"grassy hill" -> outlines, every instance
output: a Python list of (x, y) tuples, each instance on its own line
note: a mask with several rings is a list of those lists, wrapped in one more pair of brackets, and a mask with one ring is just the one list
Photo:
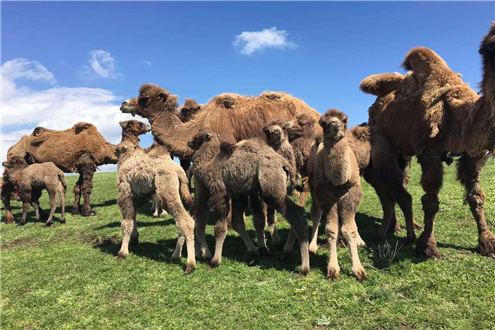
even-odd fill
[[(455, 180), (455, 167), (447, 167), (435, 231), (438, 246), (444, 258), (440, 261), (417, 259), (412, 246), (404, 246), (405, 232), (389, 238), (388, 243), (401, 249), (390, 265), (379, 253), (385, 242), (373, 240), (382, 218), (380, 204), (372, 188), (364, 182), (364, 199), (357, 216), (359, 231), (369, 248), (360, 250), (360, 255), (369, 279), (359, 284), (350, 274), (350, 259), (347, 249), (338, 249), (342, 276), (335, 283), (325, 280), (328, 251), (321, 247), (317, 255), (311, 255), (311, 271), (308, 277), (297, 275), (300, 259), (298, 247), (285, 259), (280, 247), (269, 246), (275, 256), (260, 259), (254, 266), (249, 266), (245, 247), (238, 235), (231, 230), (225, 242), (223, 263), (218, 269), (210, 270), (203, 261), (198, 261), (197, 268), (192, 274), (184, 276), (185, 259), (180, 263), (171, 262), (169, 258), (175, 246), (177, 232), (172, 218), (153, 219), (147, 205), (138, 215), (140, 242), (125, 261), (116, 262), (115, 257), (121, 245), (120, 213), (116, 203), (116, 173), (103, 173), (95, 175), (92, 203), (98, 215), (91, 218), (68, 215), (66, 224), (55, 223), (50, 229), (31, 221), (23, 227), (1, 223), (1, 329), (108, 328), (130, 329), (151, 328), (319, 328), (324, 327), (349, 329), (400, 328), (471, 328), (486, 329), (495, 327), (495, 260), (477, 254), (477, 234), (476, 225), (467, 206), (463, 205), (463, 189)], [(483, 174), (483, 187), (488, 196), (485, 206), (490, 229), (495, 230), (495, 186), (492, 179), (495, 173), (495, 162), (489, 162)], [(415, 217), (420, 224), (424, 221), (420, 201), (422, 190), (419, 184), (420, 168), (414, 163), (409, 190), (413, 194)], [(279, 217), (278, 227), (284, 241), (288, 234), (288, 223)], [(69, 175), (67, 200), (73, 202), (72, 188), (77, 177)], [(207, 228), (208, 245), (213, 249), (213, 225)], [(14, 216), (20, 220), (20, 202), (14, 202)], [(250, 235), (255, 240), (254, 230), (249, 217), (246, 222)], [(44, 209), (48, 206), (46, 191), (41, 202)], [(320, 245), (325, 237), (321, 229)], [(399, 221), (405, 225), (401, 215)]]

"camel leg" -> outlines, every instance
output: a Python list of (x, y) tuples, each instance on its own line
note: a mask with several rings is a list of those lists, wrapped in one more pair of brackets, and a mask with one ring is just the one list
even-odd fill
[(90, 196), (92, 192), (93, 184), (94, 164), (85, 164), (84, 175), (83, 179), (84, 179), (83, 183), (81, 186), (82, 195), (84, 198), (84, 202), (82, 215), (87, 217), (88, 216), (93, 216), (97, 213), (92, 210), (90, 203)]
[(422, 174), (421, 183), (425, 192), (421, 199), (423, 206), (425, 227), (423, 232), (418, 239), (416, 250), (418, 254), (425, 254), (427, 257), (442, 258), (437, 248), (436, 241), (433, 234), (435, 217), (439, 209), (439, 203), (438, 194), (442, 186), (443, 172), (443, 167), (441, 154), (434, 152), (427, 152), (417, 156), (422, 169)]
[(480, 187), (481, 179), (480, 175), (485, 162), (486, 164), (487, 157), (482, 157), (474, 158), (464, 155), (459, 162), (458, 170), (459, 176), (466, 189), (466, 199), (477, 224), (479, 238), (478, 236), (479, 250), (481, 255), (495, 258), (495, 235), (489, 230), (485, 218), (484, 203), (486, 195)]
[(358, 247), (361, 243), (362, 240), (359, 234), (355, 220), (355, 215), (358, 206), (362, 198), (362, 192), (360, 187), (353, 187), (347, 194), (338, 204), (338, 209), (339, 217), (341, 220), (341, 232), (348, 245), (351, 261), (351, 270), (354, 277), (359, 281), (366, 279), (366, 274), (359, 257), (358, 251)]
[(265, 226), (265, 206), (259, 198), (258, 196), (251, 196), (250, 198), (252, 213), (253, 211), (253, 222), (257, 236), (258, 248), (259, 254), (264, 256), (271, 255), (266, 245), (264, 232)]
[(121, 248), (118, 253), (117, 260), (125, 259), (129, 253), (129, 245), (132, 237), (134, 242), (132, 243), (137, 243), (139, 234), (138, 235), (137, 228), (135, 223), (136, 213), (136, 206), (133, 200), (132, 196), (132, 192), (129, 183), (121, 181), (119, 177), (119, 195), (117, 201), (119, 207), (123, 218), (121, 222), (121, 227), (123, 235)]
[(21, 220), (19, 223), (19, 225), (25, 225), (27, 218), (27, 214), (31, 206), (29, 201), (25, 201), (24, 203), (23, 201), (23, 211), (22, 215)]
[(270, 207), (267, 207), (266, 214), (267, 222), (269, 229), (271, 239), (273, 244), (279, 246), (282, 242), (282, 240), (280, 236), (276, 227), (277, 216), (276, 215), (276, 210)]
[(234, 195), (232, 198), (232, 225), (234, 230), (240, 235), (246, 246), (248, 253), (256, 253), (256, 248), (253, 243), (251, 239), (248, 235), (245, 226), (244, 213), (247, 207), (248, 201), (248, 197), (243, 195)]
[(306, 203), (307, 199), (310, 194), (309, 180), (306, 176), (302, 181), (302, 191), (299, 195), (298, 202), (296, 203), (300, 206), (304, 207)]
[(14, 223), (15, 219), (11, 212), (11, 208), (10, 203), (11, 195), (15, 188), (14, 186), (7, 182), (6, 182), (2, 185), (1, 190), (1, 198), (4, 204), (5, 216), (5, 223), (7, 224)]
[(329, 209), (323, 212), (324, 217), (326, 222), (325, 229), (326, 235), (329, 245), (329, 262), (327, 268), (327, 279), (334, 280), (338, 279), (340, 274), (340, 267), (338, 263), (337, 249), (337, 245), (339, 238), (339, 226), (338, 211), (337, 204), (332, 204)]
[(66, 190), (64, 186), (60, 184), (58, 190), (60, 202), (61, 212), (60, 223), (65, 223), (66, 221), (65, 214), (66, 196)]
[(322, 211), (319, 206), (315, 203), (313, 201), (311, 209), (311, 217), (313, 225), (312, 230), (311, 240), (309, 246), (309, 251), (316, 254), (318, 250), (318, 246), (317, 242), (319, 226), (320, 220), (322, 216)]
[(174, 219), (177, 227), (180, 233), (179, 238), (182, 236), (185, 237), (187, 252), (187, 266), (184, 274), (188, 274), (194, 270), (196, 265), (195, 254), (194, 231), (194, 221), (192, 218), (183, 206), (179, 192), (179, 185), (180, 185), (178, 177), (167, 173), (156, 178), (156, 183), (157, 191), (156, 189), (157, 204), (162, 205), (168, 210)]
[(54, 215), (57, 205), (57, 190), (52, 187), (47, 187), (50, 203), (50, 211), (48, 219), (46, 223), (46, 226), (49, 226), (53, 224), (53, 219)]
[(79, 215), (81, 212), (80, 199), (81, 201), (81, 187), (83, 179), (83, 173), (79, 171), (79, 177), (73, 189), (73, 192), (75, 196), (74, 198), (73, 207), (71, 213), (74, 215)]
[(200, 182), (196, 179), (195, 192), (195, 198), (194, 215), (195, 225), (195, 234), (199, 248), (200, 252), (202, 258), (207, 261), (211, 260), (212, 255), (207, 245), (205, 235), (206, 224), (208, 219), (209, 211), (208, 201), (210, 197), (209, 193), (205, 185)]
[(41, 220), (40, 207), (39, 199), (41, 196), (42, 192), (40, 189), (36, 189), (32, 191), (31, 196), (31, 200), (32, 200), (31, 204), (35, 210), (35, 221), (39, 221)]
[(226, 192), (226, 188), (223, 186), (221, 187), (216, 187), (215, 190), (218, 193), (212, 194), (210, 199), (214, 204), (213, 210), (215, 214), (216, 222), (214, 230), (215, 232), (215, 252), (211, 260), (210, 264), (210, 268), (217, 267), (221, 262), (223, 246), (225, 239), (227, 235), (228, 228), (228, 224), (230, 209), (230, 199)]

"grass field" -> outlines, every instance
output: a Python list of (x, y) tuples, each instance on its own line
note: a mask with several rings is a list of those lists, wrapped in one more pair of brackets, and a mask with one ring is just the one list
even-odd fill
[[(283, 258), (281, 247), (270, 247), (275, 256), (261, 259), (253, 266), (249, 266), (245, 248), (239, 236), (231, 230), (225, 244), (223, 263), (218, 269), (210, 270), (203, 261), (198, 261), (197, 268), (191, 275), (182, 275), (186, 263), (172, 263), (169, 258), (174, 248), (177, 236), (175, 225), (171, 218), (152, 219), (147, 205), (138, 215), (140, 242), (125, 261), (116, 262), (115, 257), (120, 247), (120, 213), (116, 204), (116, 173), (96, 174), (92, 202), (98, 215), (91, 218), (68, 215), (66, 224), (55, 223), (50, 229), (32, 221), (23, 227), (1, 223), (1, 329), (110, 328), (121, 329), (162, 328), (340, 328), (348, 329), (431, 328), (487, 329), (495, 327), (495, 261), (477, 254), (477, 232), (475, 223), (467, 206), (463, 205), (463, 189), (454, 179), (454, 166), (446, 167), (444, 187), (440, 195), (441, 206), (436, 225), (436, 237), (443, 259), (438, 261), (416, 258), (413, 246), (402, 246), (406, 238), (404, 232), (388, 239), (389, 244), (401, 246), (399, 253), (390, 265), (379, 254), (378, 247), (386, 242), (373, 240), (381, 219), (380, 203), (370, 185), (363, 184), (365, 196), (357, 217), (359, 231), (369, 247), (359, 252), (369, 279), (359, 284), (350, 274), (350, 261), (347, 249), (338, 249), (342, 276), (334, 283), (325, 279), (328, 250), (321, 248), (317, 255), (312, 255), (310, 276), (302, 277), (296, 273), (301, 262), (297, 246), (288, 258)], [(483, 185), (488, 197), (485, 205), (490, 228), (495, 228), (495, 186), (492, 179), (495, 173), (495, 162), (490, 162), (484, 170)], [(422, 211), (420, 203), (419, 166), (414, 163), (409, 191), (413, 194), (415, 217), (422, 224)], [(284, 240), (288, 234), (288, 223), (279, 218), (278, 226)], [(208, 226), (207, 234), (209, 246), (213, 248), (213, 226)], [(14, 202), (14, 215), (19, 220), (21, 211), (19, 202)], [(250, 218), (247, 222), (250, 236), (256, 239)], [(70, 176), (67, 183), (72, 187), (77, 177)], [(42, 200), (42, 207), (47, 208), (46, 192)], [(71, 202), (74, 196), (70, 190), (66, 195)]]

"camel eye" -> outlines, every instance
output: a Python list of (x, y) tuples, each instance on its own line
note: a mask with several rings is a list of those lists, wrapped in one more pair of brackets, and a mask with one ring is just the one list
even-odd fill
[(145, 107), (147, 105), (148, 101), (149, 98), (147, 97), (140, 97), (138, 101), (138, 103), (141, 107)]

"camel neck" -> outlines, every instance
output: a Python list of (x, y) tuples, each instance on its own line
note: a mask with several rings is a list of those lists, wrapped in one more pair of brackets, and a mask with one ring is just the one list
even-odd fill
[(206, 142), (208, 143), (203, 144), (200, 149), (195, 152), (193, 158), (193, 163), (196, 165), (194, 166), (199, 168), (204, 166), (209, 162), (218, 154), (219, 150), (219, 143), (209, 142), (210, 143)]
[(170, 151), (172, 153), (182, 158), (192, 157), (193, 151), (188, 146), (187, 144), (194, 136), (197, 132), (194, 125), (194, 119), (185, 123), (182, 122), (177, 114), (170, 111), (162, 111), (153, 115), (148, 118), (151, 124), (153, 136), (160, 143), (166, 146)]
[(324, 149), (323, 147), (324, 157), (325, 173), (328, 180), (335, 186), (340, 186), (347, 183), (351, 178), (351, 174), (352, 174), (350, 150), (348, 143), (347, 138), (342, 138), (341, 140), (337, 141), (326, 139), (324, 141)]
[(134, 135), (134, 134), (126, 132), (123, 132), (121, 138), (121, 143), (127, 141), (133, 143), (134, 145), (138, 145), (140, 141), (140, 140), (139, 136)]

